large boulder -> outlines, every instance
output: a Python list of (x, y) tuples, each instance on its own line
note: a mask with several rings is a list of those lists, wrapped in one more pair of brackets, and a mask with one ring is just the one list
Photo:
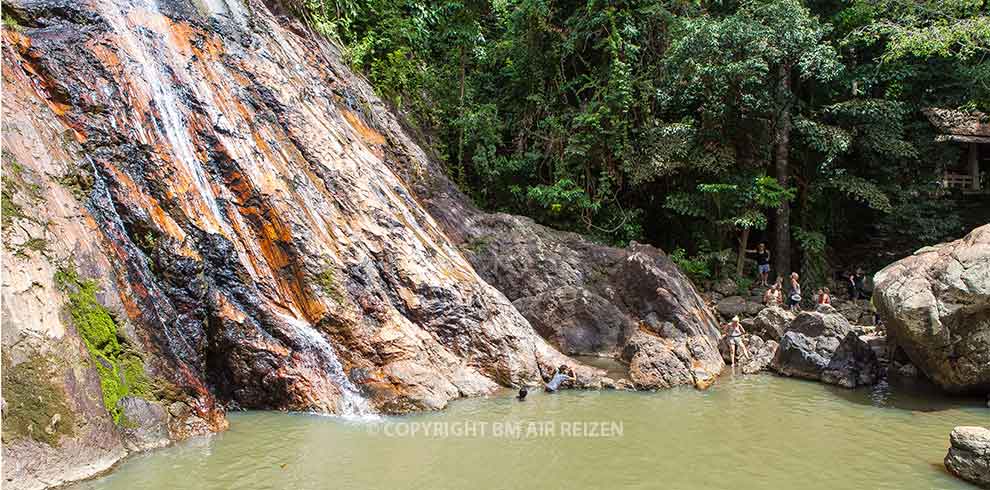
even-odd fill
[(990, 393), (990, 224), (974, 230), (963, 239), (919, 250), (913, 255), (893, 263), (876, 274), (874, 300), (891, 340), (905, 352), (917, 367), (942, 388), (951, 392)]
[(953, 429), (950, 435), (950, 448), (944, 462), (947, 469), (960, 478), (976, 484), (984, 488), (990, 488), (990, 429), (985, 427), (961, 426)]
[(773, 340), (779, 342), (784, 333), (797, 316), (794, 313), (778, 306), (763, 308), (753, 320), (749, 329), (750, 332), (761, 337), (766, 340)]
[(852, 328), (848, 321), (832, 307), (820, 305), (816, 311), (802, 312), (792, 323), (788, 331), (783, 335), (771, 365), (774, 370), (782, 375), (799, 377), (852, 388), (859, 385), (875, 383), (881, 372), (881, 367), (871, 348)]

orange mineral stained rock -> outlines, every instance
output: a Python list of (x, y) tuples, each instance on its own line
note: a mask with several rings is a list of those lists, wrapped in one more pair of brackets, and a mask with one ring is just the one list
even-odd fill
[[(4, 247), (4, 354), (14, 362), (51, 355), (63, 361), (53, 378), (64, 386), (80, 426), (56, 448), (32, 440), (4, 442), (4, 473), (27, 486), (78, 479), (107, 468), (125, 454), (122, 431), (110, 421), (96, 370), (53, 275), (71, 261), (82, 279), (96, 284), (95, 301), (111, 313), (120, 339), (152, 385), (143, 395), (165, 419), (172, 440), (225, 427), (224, 406), (356, 413), (442, 409), (452, 399), (491, 392), (499, 385), (540, 384), (541, 372), (566, 363), (574, 367), (578, 387), (600, 386), (601, 371), (571, 361), (542, 338), (509, 299), (543, 295), (565, 283), (590, 290), (615, 314), (613, 325), (647, 325), (636, 336), (622, 335), (618, 354), (632, 359), (633, 380), (641, 389), (690, 384), (721, 371), (713, 320), (692, 287), (663, 254), (647, 246), (622, 250), (598, 246), (515, 217), (481, 213), (444, 177), (442, 169), (409, 136), (366, 81), (350, 72), (336, 47), (283, 17), (275, 17), (261, 0), (250, 0), (250, 23), (241, 14), (206, 12), (186, 0), (56, 0), (17, 3), (18, 13), (37, 21), (19, 32), (4, 30), (3, 54), (5, 211), (5, 238), (18, 247)], [(13, 168), (23, 173), (7, 196), (7, 178)], [(533, 322), (551, 320), (527, 311)]]

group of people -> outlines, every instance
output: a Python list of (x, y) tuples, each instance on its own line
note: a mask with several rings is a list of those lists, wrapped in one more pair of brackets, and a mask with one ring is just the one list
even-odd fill
[[(782, 277), (778, 277), (773, 284), (769, 284), (770, 253), (765, 244), (760, 242), (756, 250), (746, 250), (755, 254), (759, 279), (762, 286), (767, 287), (763, 300), (765, 306), (786, 306), (793, 310), (799, 309), (802, 299), (802, 292), (799, 273), (793, 271), (789, 277), (789, 292), (785, 297)], [(740, 359), (751, 359), (751, 355), (742, 339), (746, 332), (738, 316), (734, 316), (731, 321), (723, 326), (724, 338), (730, 351), (730, 360), (734, 367), (737, 351), (741, 354)], [(865, 289), (865, 272), (858, 267), (855, 272), (847, 275), (849, 297), (853, 300), (870, 298)], [(566, 382), (575, 380), (574, 372), (566, 365), (560, 365), (544, 385), (545, 392), (557, 392)], [(831, 293), (828, 287), (821, 287), (816, 292), (815, 302), (820, 305), (832, 305)], [(525, 387), (519, 390), (517, 398), (521, 401), (525, 399), (528, 393)]]
[[(797, 309), (802, 299), (801, 285), (799, 281), (800, 277), (796, 272), (790, 274), (790, 285), (789, 294), (785, 297), (783, 290), (783, 280), (779, 276), (772, 286), (769, 282), (770, 262), (770, 253), (765, 243), (760, 243), (755, 250), (746, 250), (755, 255), (758, 279), (761, 285), (767, 288), (762, 301), (768, 306), (775, 305), (784, 305), (792, 309)], [(845, 275), (849, 300), (869, 299), (870, 295), (865, 286), (866, 274), (862, 268), (856, 268), (854, 272)], [(815, 299), (817, 304), (831, 304), (832, 299), (829, 288), (824, 287), (817, 290)]]
[(767, 289), (764, 294), (763, 301), (766, 306), (779, 306), (784, 305), (791, 309), (797, 309), (802, 301), (802, 294), (801, 290), (800, 277), (798, 273), (794, 272), (790, 274), (790, 286), (789, 293), (785, 298), (783, 290), (783, 282), (782, 278), (778, 278), (776, 282)]

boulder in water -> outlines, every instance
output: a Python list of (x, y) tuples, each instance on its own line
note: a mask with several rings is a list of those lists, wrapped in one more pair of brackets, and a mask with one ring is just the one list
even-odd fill
[(967, 426), (961, 426), (953, 429), (950, 435), (950, 448), (944, 462), (947, 469), (960, 478), (978, 485), (984, 488), (990, 488), (990, 429), (985, 427)]
[(428, 199), (431, 211), (446, 228), (447, 236), (460, 238), (463, 253), (482, 277), (505, 294), (538, 331), (553, 344), (566, 352), (612, 356), (618, 355), (629, 363), (632, 382), (640, 389), (665, 388), (682, 384), (704, 387), (716, 377), (725, 365), (718, 351), (718, 323), (689, 280), (662, 251), (651, 246), (634, 243), (624, 249), (600, 245), (575, 234), (552, 230), (527, 218), (503, 214), (484, 214), (463, 207), (463, 201), (452, 197), (456, 190), (450, 188), (448, 193)]
[(949, 392), (990, 392), (990, 224), (974, 230), (963, 239), (919, 250), (913, 255), (893, 263), (876, 274), (874, 300), (887, 329), (888, 335), (907, 355), (916, 366), (939, 386)]
[(831, 306), (819, 306), (816, 311), (800, 313), (782, 338), (771, 365), (774, 370), (783, 375), (815, 380), (851, 388), (859, 385), (876, 383), (882, 370), (872, 348), (852, 329), (848, 321)]

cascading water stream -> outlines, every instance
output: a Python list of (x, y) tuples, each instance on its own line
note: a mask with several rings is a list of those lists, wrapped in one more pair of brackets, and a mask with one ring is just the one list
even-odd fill
[[(141, 91), (135, 96), (148, 101), (148, 109), (155, 111), (149, 118), (154, 134), (138, 131), (142, 143), (158, 147), (161, 142), (177, 167), (189, 173), (194, 187), (190, 196), (203, 202), (212, 219), (199, 220), (205, 232), (235, 236), (218, 205), (218, 196), (210, 182), (194, 143), (188, 119), (182, 108), (186, 106), (174, 86), (181, 83), (197, 100), (212, 100), (199, 92), (181, 66), (165, 65), (183, 58), (167, 34), (171, 28), (155, 0), (97, 0), (97, 7), (109, 24), (122, 48), (121, 60), (132, 90)], [(319, 361), (319, 367), (340, 391), (339, 413), (346, 417), (374, 417), (376, 412), (347, 376), (332, 345), (308, 323), (289, 316), (282, 317), (290, 327), (297, 348)], [(247, 14), (239, 0), (204, 0), (203, 5), (212, 16), (230, 20), (243, 27)], [(167, 341), (187, 352), (192, 348), (182, 339), (176, 339), (166, 330)], [(138, 113), (132, 127), (142, 128), (142, 115)], [(112, 216), (111, 220), (123, 230), (119, 217)], [(140, 251), (130, 245), (130, 252), (141, 255)], [(122, 241), (127, 242), (126, 233), (122, 232)], [(145, 283), (154, 285), (155, 281), (149, 278)], [(98, 186), (105, 192), (105, 186), (101, 181)]]
[[(155, 0), (135, 0), (124, 2), (103, 0), (99, 4), (99, 9), (110, 25), (126, 53), (124, 66), (130, 71), (128, 78), (140, 82), (133, 85), (134, 89), (147, 91), (146, 98), (157, 112), (158, 118), (152, 118), (156, 131), (167, 143), (172, 156), (180, 166), (189, 170), (200, 198), (209, 209), (216, 226), (225, 229), (225, 221), (217, 204), (217, 197), (210, 184), (190, 137), (188, 122), (178, 108), (182, 107), (169, 79), (168, 80), (152, 54), (165, 48), (164, 58), (169, 59), (181, 59), (169, 42), (159, 43), (165, 46), (147, 46), (143, 39), (138, 36), (139, 27), (129, 20), (128, 15), (133, 11), (140, 11), (152, 23), (165, 23)], [(169, 27), (163, 24), (155, 26), (158, 33), (167, 32)], [(141, 141), (152, 146), (154, 141)], [(207, 230), (215, 233), (220, 229)]]
[(362, 395), (356, 385), (348, 378), (338, 357), (335, 350), (328, 340), (307, 323), (292, 317), (281, 315), (282, 319), (291, 327), (296, 336), (295, 341), (302, 351), (311, 354), (320, 361), (325, 372), (333, 383), (340, 389), (341, 396), (339, 409), (342, 416), (360, 418), (373, 417), (376, 412)]

